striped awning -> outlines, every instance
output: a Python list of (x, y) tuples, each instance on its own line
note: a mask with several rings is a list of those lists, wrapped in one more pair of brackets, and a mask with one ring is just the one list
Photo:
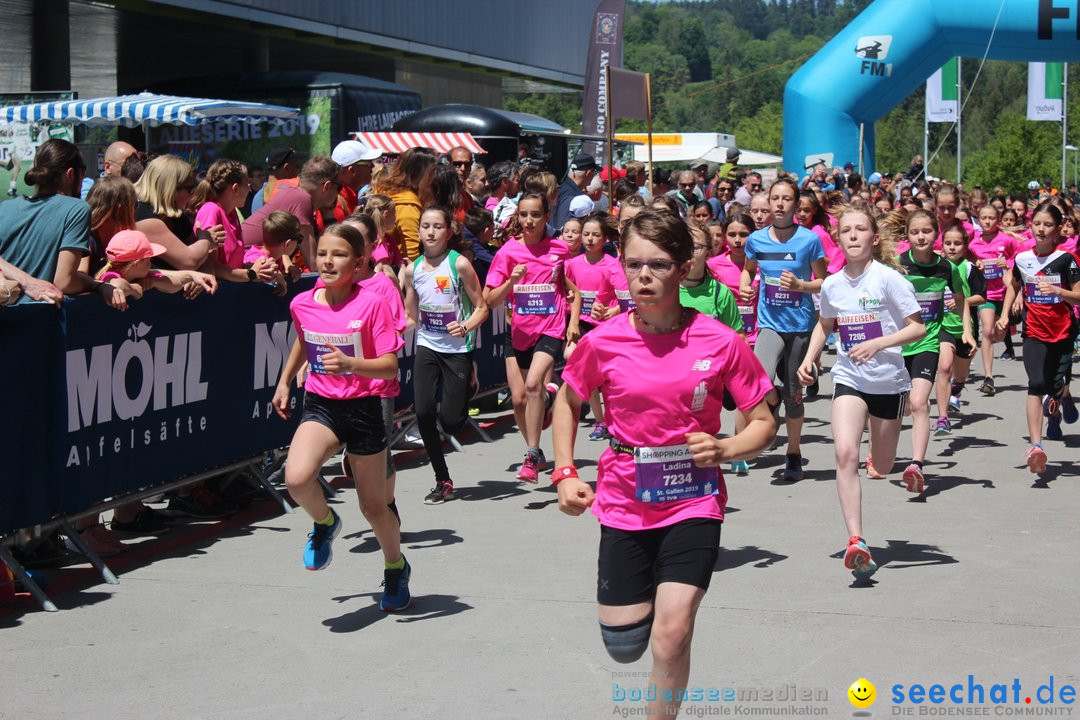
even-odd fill
[(413, 147), (429, 147), (440, 153), (446, 153), (456, 147), (465, 147), (475, 154), (487, 153), (468, 132), (354, 132), (355, 138), (368, 146), (390, 154), (399, 154)]
[(156, 126), (167, 124), (192, 126), (210, 122), (245, 122), (252, 123), (270, 119), (291, 119), (299, 117), (299, 110), (294, 108), (240, 101), (194, 98), (144, 93), (82, 100), (46, 102), (0, 108), (0, 123), (30, 123), (42, 121), (99, 126), (112, 126), (139, 127), (143, 125)]

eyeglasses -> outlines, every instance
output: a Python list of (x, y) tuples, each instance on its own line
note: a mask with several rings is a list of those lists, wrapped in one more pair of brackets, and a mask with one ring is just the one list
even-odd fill
[(679, 183), (679, 187), (684, 188), (694, 188), (696, 185), (696, 183), (691, 182), (689, 183)]
[(451, 165), (461, 168), (471, 167), (474, 163), (471, 161), (451, 161)]
[(758, 184), (750, 184), (749, 187), (752, 190), (759, 190), (763, 187), (761, 183), (756, 183)]
[(716, 186), (716, 193), (728, 193), (732, 192), (732, 187), (728, 186)]
[(663, 278), (670, 274), (674, 268), (678, 265), (677, 261), (656, 259), (648, 261), (643, 261), (631, 259), (624, 259), (623, 266), (628, 275), (636, 276), (640, 274), (643, 268), (648, 267), (650, 274), (658, 278)]
[(707, 251), (711, 248), (707, 245), (704, 245), (696, 243), (692, 245), (693, 252), (698, 253)]

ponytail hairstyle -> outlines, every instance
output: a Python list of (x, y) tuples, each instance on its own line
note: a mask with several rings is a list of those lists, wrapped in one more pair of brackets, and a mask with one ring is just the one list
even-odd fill
[(234, 160), (222, 159), (214, 162), (207, 170), (205, 178), (197, 185), (187, 209), (190, 213), (196, 213), (202, 205), (211, 201), (216, 202), (231, 184), (246, 182), (248, 175), (246, 166), (238, 161)]
[(386, 242), (388, 233), (392, 228), (388, 227), (384, 228), (382, 217), (386, 211), (394, 206), (392, 199), (387, 195), (379, 194), (371, 194), (361, 199), (361, 203), (350, 217), (362, 214), (372, 219), (376, 229), (376, 245)]
[[(837, 217), (837, 229), (845, 216), (858, 214), (864, 216), (867, 220), (878, 241), (873, 251), (874, 260), (898, 272), (906, 273), (899, 262), (895, 248), (895, 233), (886, 231), (885, 226), (879, 226), (871, 205), (860, 198), (840, 208)], [(888, 218), (904, 211), (897, 211), (889, 214)]]
[(605, 245), (609, 244), (614, 248), (619, 247), (620, 235), (618, 220), (612, 215), (606, 212), (600, 211), (592, 213), (581, 220), (582, 228), (587, 224), (591, 222), (598, 224), (604, 239)]
[(448, 250), (454, 250), (460, 253), (462, 251), (463, 241), (461, 228), (454, 219), (452, 211), (447, 207), (439, 205), (428, 205), (421, 211), (421, 217), (428, 212), (433, 212), (441, 214), (445, 223), (450, 230), (451, 234), (447, 242), (447, 246)]
[(827, 231), (831, 226), (828, 215), (822, 205), (817, 193), (811, 190), (802, 190), (797, 197), (798, 201), (807, 200), (812, 204), (811, 218), (810, 222), (814, 225), (820, 226)]
[(37, 187), (39, 194), (55, 193), (59, 188), (62, 177), (70, 169), (85, 173), (86, 166), (78, 147), (69, 141), (53, 138), (42, 143), (35, 155), (34, 164), (26, 173), (24, 177), (26, 183)]

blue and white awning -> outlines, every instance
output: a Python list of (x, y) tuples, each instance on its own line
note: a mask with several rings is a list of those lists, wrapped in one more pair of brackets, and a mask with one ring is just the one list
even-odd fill
[(32, 123), (41, 121), (111, 127), (119, 125), (131, 128), (147, 125), (156, 127), (165, 124), (194, 126), (209, 122), (240, 122), (253, 123), (265, 120), (295, 118), (299, 116), (299, 109), (259, 103), (162, 95), (144, 92), (140, 94), (81, 100), (46, 102), (0, 108), (0, 123)]

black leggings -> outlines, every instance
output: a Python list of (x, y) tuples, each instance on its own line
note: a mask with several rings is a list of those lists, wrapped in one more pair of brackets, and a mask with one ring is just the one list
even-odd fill
[(442, 442), (436, 422), (437, 407), (443, 428), (447, 433), (454, 433), (463, 427), (467, 419), (468, 386), (472, 371), (472, 353), (439, 353), (421, 345), (416, 352), (414, 364), (414, 405), (420, 434), (437, 481), (447, 482), (451, 481), (443, 453)]
[(1068, 339), (1053, 343), (1047, 343), (1026, 336), (1023, 341), (1023, 361), (1028, 378), (1028, 395), (1049, 395), (1060, 398), (1065, 382), (1066, 375), (1070, 365), (1073, 346), (1072, 340)]

